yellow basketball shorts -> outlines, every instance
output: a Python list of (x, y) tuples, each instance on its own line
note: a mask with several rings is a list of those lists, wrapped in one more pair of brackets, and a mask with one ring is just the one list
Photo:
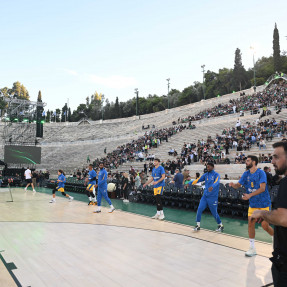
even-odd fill
[(162, 186), (160, 187), (154, 188), (154, 195), (162, 195), (164, 190), (164, 187)]
[(94, 185), (92, 184), (88, 184), (87, 189), (88, 191), (93, 192)]
[(255, 208), (249, 207), (248, 212), (248, 217), (250, 217), (253, 213), (254, 211), (259, 210), (264, 210), (269, 211), (270, 209), (270, 207), (260, 208)]
[(62, 192), (64, 192), (64, 188), (62, 187), (57, 187), (56, 190)]

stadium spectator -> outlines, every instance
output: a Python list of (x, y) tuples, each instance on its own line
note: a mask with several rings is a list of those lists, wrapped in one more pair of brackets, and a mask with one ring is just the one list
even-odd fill
[(170, 182), (175, 184), (175, 187), (180, 188), (184, 187), (183, 186), (183, 183), (184, 177), (182, 173), (180, 172), (178, 168), (175, 171), (175, 175), (172, 181)]
[(259, 149), (263, 148), (266, 149), (266, 145), (264, 140), (265, 139), (261, 138), (259, 144)]
[(129, 188), (128, 184), (129, 184), (128, 178), (128, 174), (127, 173), (123, 173), (122, 184), (122, 193), (124, 197), (123, 201), (124, 203), (128, 203), (129, 202), (128, 198), (129, 192)]
[(171, 147), (168, 153), (170, 155), (174, 155), (174, 149)]

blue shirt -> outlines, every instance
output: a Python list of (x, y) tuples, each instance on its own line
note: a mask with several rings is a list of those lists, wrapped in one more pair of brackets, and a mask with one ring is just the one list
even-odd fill
[(174, 176), (173, 180), (175, 183), (175, 187), (182, 188), (183, 186), (183, 179), (184, 177), (182, 173), (178, 173)]
[(250, 198), (249, 200), (249, 204), (251, 208), (265, 208), (269, 206), (270, 206), (271, 202), (269, 192), (268, 193), (267, 178), (266, 173), (262, 170), (261, 169), (257, 169), (253, 174), (249, 170), (244, 172), (242, 176), (239, 181), (239, 183), (245, 187), (247, 193), (249, 194), (259, 189), (261, 183), (266, 183), (265, 191), (257, 195)]
[(97, 174), (95, 170), (91, 170), (90, 172), (89, 170), (89, 179), (88, 177), (89, 181), (89, 184), (95, 185), (96, 183), (96, 178)]
[[(158, 181), (162, 176), (162, 175), (166, 173), (165, 172), (164, 168), (161, 166), (160, 166), (157, 168), (154, 167), (152, 171), (152, 176), (154, 181)], [(163, 179), (162, 181), (158, 183), (155, 186), (154, 184), (154, 188), (156, 188), (160, 187), (165, 186), (165, 182)]]
[(98, 176), (98, 187), (101, 189), (107, 189), (107, 171), (103, 168), (104, 169), (100, 169)]
[[(196, 184), (196, 183), (205, 181), (205, 183), (204, 196), (211, 197), (209, 198), (213, 197), (218, 198), (219, 188), (220, 179), (220, 175), (216, 172), (213, 170), (210, 172), (208, 172), (204, 174), (198, 179), (194, 180), (192, 184)], [(210, 193), (208, 190), (211, 186), (213, 189)]]
[(60, 180), (58, 183), (58, 187), (63, 188), (64, 188), (66, 180), (66, 177), (62, 174), (61, 173), (58, 177), (58, 180)]

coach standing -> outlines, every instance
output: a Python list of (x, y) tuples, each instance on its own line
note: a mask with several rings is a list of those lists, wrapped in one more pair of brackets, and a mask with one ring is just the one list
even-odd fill
[(283, 287), (287, 286), (287, 142), (278, 142), (273, 145), (274, 150), (274, 154), (272, 158), (272, 163), (277, 174), (285, 176), (280, 182), (277, 199), (276, 203), (275, 210), (269, 211), (256, 211), (252, 214), (251, 219), (256, 219), (259, 221), (265, 220), (267, 222), (274, 225), (274, 246), (273, 257), (269, 259), (272, 261), (272, 272), (274, 287)]

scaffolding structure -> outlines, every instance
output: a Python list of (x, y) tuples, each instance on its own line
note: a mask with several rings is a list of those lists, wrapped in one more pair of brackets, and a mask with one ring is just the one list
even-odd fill
[(7, 104), (4, 115), (1, 120), (5, 123), (3, 133), (4, 145), (11, 145), (34, 146), (37, 144), (36, 131), (37, 124), (37, 120), (39, 120), (39, 109), (36, 108), (41, 107), (42, 109), (47, 104), (42, 102), (35, 102), (27, 100), (18, 99), (13, 97), (3, 97), (3, 99)]

